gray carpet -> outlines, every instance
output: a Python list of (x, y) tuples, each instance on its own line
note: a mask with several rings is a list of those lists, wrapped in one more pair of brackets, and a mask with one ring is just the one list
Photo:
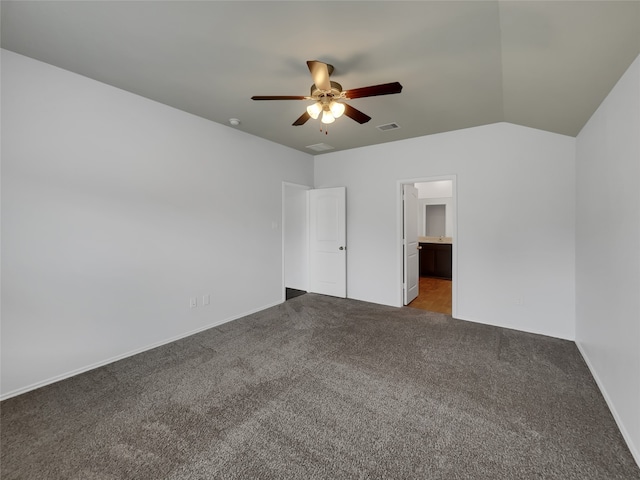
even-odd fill
[(563, 479), (640, 479), (640, 473), (576, 347), (572, 342), (455, 320), (447, 316), (408, 308), (398, 309), (308, 294), (273, 308), (1, 403), (1, 462), (3, 479)]

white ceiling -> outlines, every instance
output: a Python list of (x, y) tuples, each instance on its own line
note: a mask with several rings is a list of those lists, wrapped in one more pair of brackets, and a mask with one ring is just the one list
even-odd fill
[[(1, 1), (1, 47), (80, 74), (226, 125), (232, 116), (241, 120), (240, 130), (312, 154), (305, 146), (325, 142), (340, 150), (504, 121), (567, 135), (575, 136), (636, 56), (640, 54), (640, 1), (368, 1), (230, 2), (27, 1)], [(350, 104), (373, 118), (363, 126), (344, 116), (329, 127), (328, 136), (320, 132), (320, 120), (311, 120), (302, 126), (291, 126), (310, 102), (300, 101), (251, 101), (251, 95), (308, 95), (312, 81), (305, 61), (319, 60), (336, 66), (332, 79), (348, 89), (396, 81), (404, 86), (402, 94), (351, 100)], [(383, 132), (374, 127), (393, 121), (402, 128)]]

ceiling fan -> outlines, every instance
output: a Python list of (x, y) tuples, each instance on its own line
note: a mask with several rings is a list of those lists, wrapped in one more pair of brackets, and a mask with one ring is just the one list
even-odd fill
[(322, 112), (321, 121), (325, 124), (333, 123), (336, 119), (344, 114), (362, 125), (372, 119), (368, 115), (341, 101), (359, 98), (392, 94), (400, 93), (403, 87), (399, 82), (395, 82), (365, 87), (343, 91), (342, 86), (338, 83), (330, 80), (330, 76), (334, 69), (332, 65), (317, 61), (306, 61), (314, 83), (311, 87), (311, 92), (309, 96), (253, 96), (251, 100), (311, 100), (316, 102), (306, 108), (308, 109), (291, 125), (295, 126), (304, 125), (310, 118), (317, 119)]

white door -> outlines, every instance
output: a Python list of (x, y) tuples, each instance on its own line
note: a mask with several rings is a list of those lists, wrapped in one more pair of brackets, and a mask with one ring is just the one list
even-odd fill
[(344, 298), (346, 297), (346, 190), (344, 187), (309, 190), (309, 291)]
[(404, 225), (403, 229), (404, 235), (404, 280), (403, 278), (404, 305), (407, 305), (418, 296), (419, 290), (419, 249), (417, 225), (418, 217), (418, 189), (411, 185), (403, 185), (403, 221)]

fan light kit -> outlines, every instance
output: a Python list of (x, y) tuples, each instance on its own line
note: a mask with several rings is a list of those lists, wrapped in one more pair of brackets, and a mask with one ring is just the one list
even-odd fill
[(331, 65), (315, 60), (306, 62), (314, 82), (311, 88), (310, 96), (253, 96), (252, 100), (314, 100), (313, 104), (309, 105), (304, 113), (294, 122), (292, 126), (301, 126), (311, 118), (316, 119), (322, 114), (321, 120), (322, 124), (330, 124), (344, 114), (362, 125), (372, 118), (351, 106), (338, 100), (343, 100), (400, 93), (403, 87), (399, 82), (395, 82), (344, 91), (339, 83), (330, 81), (329, 77), (335, 68)]
[(345, 104), (337, 102), (331, 99), (331, 97), (324, 96), (321, 100), (307, 107), (307, 112), (312, 119), (317, 119), (322, 112), (322, 123), (327, 124), (333, 123), (338, 118), (345, 112)]

